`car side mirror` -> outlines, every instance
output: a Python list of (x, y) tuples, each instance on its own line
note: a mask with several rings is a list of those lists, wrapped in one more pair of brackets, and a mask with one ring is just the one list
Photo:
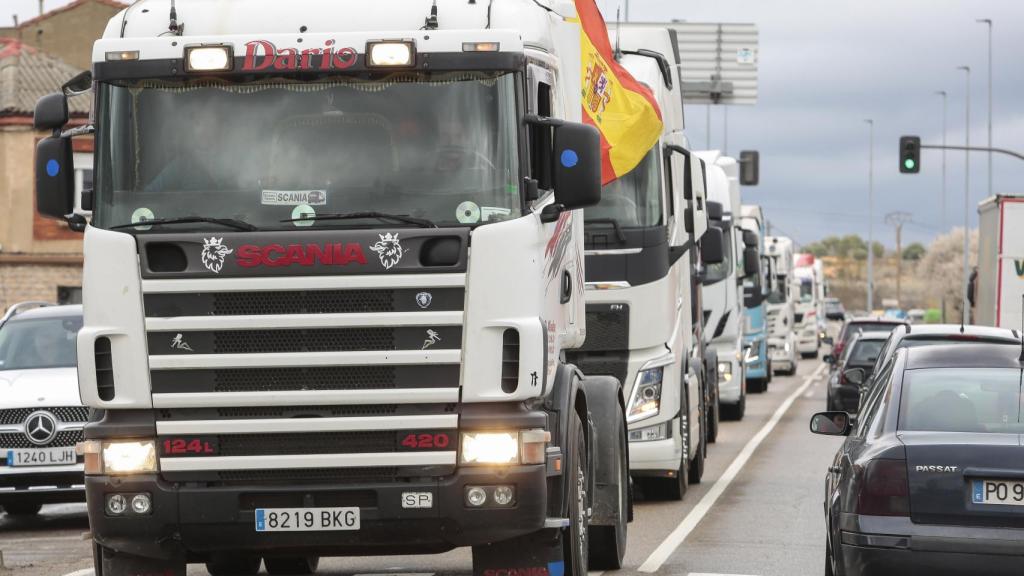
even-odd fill
[(822, 339), (823, 343), (830, 346), (834, 345), (834, 340), (831, 336), (827, 336)]
[(760, 274), (760, 260), (757, 248), (748, 246), (743, 252), (743, 265), (744, 275), (750, 277), (758, 277)]
[(33, 119), (33, 125), (36, 130), (59, 130), (65, 126), (69, 119), (68, 101), (65, 94), (58, 92), (45, 95), (38, 99), (35, 108)]
[(602, 186), (600, 134), (596, 128), (580, 123), (567, 122), (554, 126), (554, 162), (553, 183), (555, 202), (569, 210), (594, 206), (600, 202)]
[(72, 143), (70, 138), (63, 138), (59, 136), (50, 136), (38, 141), (35, 162), (35, 177), (37, 210), (41, 215), (52, 218), (63, 219), (74, 211), (74, 202), (75, 188)]
[(835, 360), (834, 356), (830, 354), (827, 354), (823, 356), (823, 361), (826, 363), (830, 364), (834, 364)]
[(705, 264), (719, 264), (723, 262), (724, 258), (724, 237), (721, 229), (714, 227), (709, 227), (700, 240), (701, 258)]
[(810, 432), (817, 434), (835, 436), (848, 436), (852, 428), (852, 420), (848, 412), (834, 411), (815, 413), (810, 420)]
[(744, 230), (742, 236), (744, 245), (747, 247), (751, 247), (756, 248), (758, 245), (758, 237), (756, 233), (752, 231), (748, 230)]
[(860, 368), (852, 368), (843, 372), (843, 376), (846, 381), (854, 385), (860, 386), (860, 385), (864, 384), (866, 377), (866, 373), (864, 369)]

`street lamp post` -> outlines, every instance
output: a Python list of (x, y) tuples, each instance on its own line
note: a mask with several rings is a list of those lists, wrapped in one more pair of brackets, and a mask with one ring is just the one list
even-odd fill
[[(992, 131), (993, 126), (992, 119), (993, 115), (992, 104), (993, 91), (992, 62), (992, 35), (993, 21), (990, 19), (979, 19), (975, 22), (986, 24), (988, 29), (988, 91), (987, 95), (988, 103), (988, 147), (993, 148)], [(988, 154), (988, 196), (993, 196), (993, 156), (991, 150)]]
[[(942, 163), (941, 206), (940, 225), (939, 230), (945, 231), (947, 224), (946, 216), (947, 212), (947, 172), (946, 151), (945, 147), (947, 144), (947, 105), (948, 95), (945, 90), (940, 90), (935, 92), (942, 97)], [(940, 300), (942, 310), (941, 313), (943, 324), (946, 320), (945, 296), (944, 292)]]
[[(970, 188), (970, 152), (965, 150), (965, 179), (964, 202), (964, 230), (962, 272), (962, 320), (964, 324), (970, 324), (970, 308), (968, 300), (969, 260), (969, 210)], [(971, 67), (964, 65), (956, 69), (965, 71), (965, 147), (970, 148), (970, 79)]]
[(866, 119), (863, 121), (869, 125), (869, 151), (868, 196), (869, 231), (868, 238), (867, 271), (867, 307), (869, 315), (874, 310), (873, 303), (873, 204), (873, 140), (874, 126), (873, 119)]

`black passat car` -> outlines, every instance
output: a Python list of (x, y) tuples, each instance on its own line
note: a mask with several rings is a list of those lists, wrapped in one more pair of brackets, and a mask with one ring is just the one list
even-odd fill
[(849, 436), (838, 452), (826, 478), (825, 511), (827, 526), (826, 575), (841, 576), (882, 575), (995, 575), (1024, 573), (1024, 450), (1021, 446), (1024, 429), (1021, 418), (1022, 355), (1020, 346), (992, 344), (962, 344), (899, 349), (883, 367), (856, 423), (846, 412), (820, 412), (810, 420), (813, 433)]
[(826, 355), (826, 361), (836, 361), (837, 368), (830, 376), (827, 394), (827, 410), (837, 411), (858, 412), (862, 388), (872, 375), (881, 350), (888, 338), (887, 334), (880, 332), (869, 332), (856, 335), (844, 349), (842, 357), (837, 360)]

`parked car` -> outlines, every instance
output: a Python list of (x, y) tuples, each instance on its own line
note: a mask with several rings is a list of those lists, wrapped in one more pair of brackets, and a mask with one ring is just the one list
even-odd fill
[[(839, 333), (832, 342), (832, 348), (831, 355), (833, 359), (837, 359), (841, 357), (845, 346), (857, 333), (879, 332), (887, 334), (892, 331), (895, 327), (908, 324), (906, 322), (882, 317), (861, 317), (850, 319), (844, 323)], [(836, 365), (833, 361), (832, 368), (834, 371)]]
[(858, 412), (862, 386), (869, 381), (882, 348), (888, 337), (884, 332), (869, 332), (867, 333), (858, 333), (843, 350), (842, 357), (837, 360), (826, 357), (826, 361), (835, 360), (837, 367), (831, 375), (827, 392), (827, 409)]
[(824, 307), (826, 319), (829, 320), (841, 321), (845, 320), (846, 314), (844, 306), (838, 298), (826, 298), (824, 301)]
[(33, 307), (39, 303), (12, 306), (0, 326), (0, 505), (10, 516), (35, 515), (46, 503), (79, 502), (85, 500), (83, 460), (75, 454), (75, 445), (83, 439), (83, 430), (89, 410), (80, 403), (76, 366), (76, 336), (82, 325), (82, 309), (81, 305)]
[(1024, 464), (1020, 457), (1020, 438), (1024, 428), (1020, 421), (1022, 363), (1020, 347), (963, 343), (899, 349), (883, 366), (856, 422), (845, 412), (832, 411), (815, 414), (810, 423), (812, 433), (847, 436), (827, 473), (824, 511), (826, 519), (826, 576), (852, 576), (888, 574), (943, 574), (984, 575), (1019, 574), (1024, 570), (1024, 488)]

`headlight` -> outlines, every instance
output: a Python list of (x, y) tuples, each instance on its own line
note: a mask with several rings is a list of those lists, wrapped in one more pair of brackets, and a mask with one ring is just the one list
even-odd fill
[(658, 414), (660, 410), (660, 400), (664, 370), (664, 366), (645, 370), (639, 372), (627, 412), (627, 422), (633, 422), (652, 417)]
[(788, 342), (787, 341), (784, 345), (784, 351), (788, 353), (790, 351), (791, 347), (790, 343)]
[(414, 65), (415, 48), (411, 41), (390, 41), (386, 42), (372, 42), (367, 45), (367, 62), (370, 67), (406, 67)]
[(730, 381), (732, 376), (732, 372), (731, 371), (732, 367), (731, 363), (727, 362), (719, 362), (717, 370), (720, 377), (724, 378), (726, 382)]
[(117, 441), (103, 442), (102, 453), (102, 466), (105, 474), (129, 474), (152, 473), (157, 471), (157, 460), (154, 440), (144, 440), (142, 441)]
[(225, 45), (216, 45), (214, 46), (194, 46), (185, 48), (185, 59), (188, 71), (224, 71), (232, 69), (232, 47)]

